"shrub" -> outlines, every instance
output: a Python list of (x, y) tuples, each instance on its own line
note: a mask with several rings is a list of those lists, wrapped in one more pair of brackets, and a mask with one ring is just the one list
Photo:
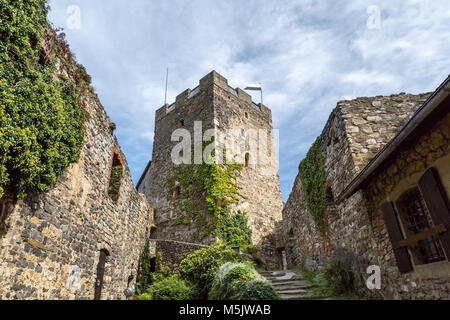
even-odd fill
[(191, 300), (194, 295), (194, 290), (191, 285), (184, 280), (175, 275), (174, 275), (161, 279), (153, 283), (148, 289), (146, 293), (151, 297), (151, 300)]
[(231, 298), (233, 300), (278, 300), (280, 299), (278, 295), (272, 285), (268, 280), (264, 279), (253, 279), (248, 281), (247, 281), (241, 286), (239, 288), (236, 292)]
[(222, 265), (217, 272), (209, 294), (209, 299), (214, 300), (274, 300), (278, 299), (278, 295), (271, 284), (265, 278), (258, 274), (256, 270), (251, 265), (244, 263), (227, 263)]
[(232, 249), (228, 247), (221, 245), (217, 246), (213, 246), (199, 250), (188, 256), (181, 262), (179, 273), (182, 278), (191, 282), (196, 287), (199, 299), (206, 299), (216, 273), (220, 266), (228, 262), (240, 262), (244, 259)]

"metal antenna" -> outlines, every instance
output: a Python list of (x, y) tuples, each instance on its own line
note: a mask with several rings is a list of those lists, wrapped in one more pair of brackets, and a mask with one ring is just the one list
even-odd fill
[(166, 76), (166, 80), (165, 95), (165, 101), (164, 105), (167, 105), (167, 98), (168, 84), (169, 68), (167, 68)]

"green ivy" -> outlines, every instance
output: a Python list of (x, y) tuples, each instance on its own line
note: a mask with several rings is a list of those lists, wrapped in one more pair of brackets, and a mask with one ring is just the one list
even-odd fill
[(152, 277), (151, 269), (150, 242), (148, 238), (146, 241), (140, 257), (140, 263), (138, 273), (136, 279), (136, 286), (137, 292), (145, 292), (146, 288), (151, 285), (152, 280), (151, 275)]
[(252, 244), (252, 231), (248, 224), (248, 218), (245, 212), (239, 210), (236, 214), (232, 215), (228, 210), (225, 215), (222, 216), (219, 226), (217, 228), (217, 235), (221, 241), (228, 245), (235, 246), (247, 246)]
[(48, 8), (44, 0), (0, 0), (0, 197), (7, 196), (14, 198), (23, 198), (32, 191), (47, 191), (57, 180), (69, 164), (78, 161), (83, 142), (85, 113), (78, 105), (78, 89), (67, 79), (55, 79), (55, 58), (52, 63), (43, 58), (46, 54), (42, 47), (41, 41), (48, 27), (46, 19)]
[(197, 238), (201, 240), (208, 236), (215, 233), (223, 218), (228, 214), (229, 206), (238, 202), (243, 197), (239, 192), (241, 188), (238, 186), (237, 179), (241, 173), (243, 165), (236, 163), (227, 164), (223, 163), (216, 163), (222, 161), (215, 161), (215, 153), (212, 152), (212, 161), (204, 162), (200, 164), (179, 165), (174, 168), (174, 174), (168, 178), (168, 184), (169, 190), (173, 191), (178, 188), (182, 190), (179, 201), (172, 201), (172, 206), (179, 214), (176, 220), (172, 225), (190, 225), (191, 221), (195, 220), (197, 225)]
[(307, 208), (311, 215), (319, 231), (323, 233), (325, 232), (326, 223), (325, 218), (327, 207), (331, 199), (331, 193), (327, 183), (325, 167), (325, 161), (320, 138), (319, 136), (308, 152), (306, 157), (301, 162), (299, 167), (300, 177), (302, 185), (302, 190), (306, 203)]
[(117, 203), (119, 196), (119, 192), (121, 184), (121, 182), (123, 174), (123, 169), (122, 165), (119, 164), (112, 167), (111, 172), (111, 177), (109, 186), (108, 191), (110, 198), (115, 202), (113, 203)]

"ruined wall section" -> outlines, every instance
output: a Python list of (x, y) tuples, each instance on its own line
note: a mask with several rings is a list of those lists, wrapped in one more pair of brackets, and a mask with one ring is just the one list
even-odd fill
[[(300, 265), (308, 269), (322, 268), (333, 259), (338, 258), (347, 266), (355, 270), (357, 287), (362, 293), (375, 295), (380, 298), (391, 298), (408, 297), (396, 278), (388, 277), (382, 290), (369, 292), (365, 285), (367, 267), (374, 264), (390, 270), (389, 261), (394, 257), (387, 257), (390, 245), (386, 229), (380, 215), (375, 220), (366, 198), (360, 191), (345, 201), (329, 208), (328, 225), (328, 236), (326, 237), (316, 232), (314, 222), (306, 207), (301, 188), (301, 179), (297, 176), (292, 192), (283, 211), (283, 234), (289, 267)], [(327, 179), (335, 199), (364, 167), (399, 131), (429, 96), (429, 94), (414, 95), (400, 94), (387, 97), (363, 98), (340, 102), (332, 113), (321, 135), (322, 144), (324, 151)]]
[[(109, 254), (105, 267), (104, 282), (101, 299), (124, 299), (123, 289), (133, 285), (140, 253), (148, 234), (147, 225), (152, 221), (152, 209), (143, 195), (139, 194), (134, 187), (125, 157), (111, 129), (111, 120), (107, 115), (96, 94), (91, 90), (85, 90), (80, 95), (81, 104), (88, 114), (85, 124), (85, 132), (84, 143), (78, 163), (71, 164), (62, 175), (55, 186), (45, 193), (30, 194), (27, 198), (13, 203), (3, 199), (4, 213), (0, 222), (0, 299), (93, 299), (100, 250), (107, 250)], [(108, 189), (113, 155), (114, 151), (119, 157), (123, 167), (123, 175), (117, 203), (113, 202), (108, 194)], [(67, 70), (68, 64), (57, 58), (58, 73), (71, 76), (72, 70)], [(128, 283), (130, 276), (134, 278)], [(71, 67), (76, 68), (72, 62)]]
[[(389, 96), (379, 96), (371, 98), (359, 98), (349, 101), (340, 101), (334, 113), (334, 119), (328, 123), (322, 135), (324, 149), (326, 149), (327, 171), (333, 172), (330, 181), (338, 181), (339, 186), (334, 187), (334, 193), (339, 194), (356, 176), (385, 145), (392, 140), (399, 131), (407, 122), (418, 108), (429, 98), (430, 93), (415, 95), (403, 93)], [(350, 166), (349, 155), (353, 162), (353, 170)], [(343, 160), (345, 169), (339, 169)], [(338, 148), (332, 146), (336, 144)], [(332, 128), (328, 129), (330, 124)]]

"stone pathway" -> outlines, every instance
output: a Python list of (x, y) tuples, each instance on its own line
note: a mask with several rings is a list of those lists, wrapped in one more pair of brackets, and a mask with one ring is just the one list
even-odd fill
[(322, 294), (318, 293), (318, 285), (312, 284), (304, 278), (301, 272), (297, 271), (289, 270), (283, 271), (260, 271), (260, 274), (268, 279), (272, 283), (275, 288), (277, 292), (283, 300), (307, 300), (324, 299), (329, 298)]

